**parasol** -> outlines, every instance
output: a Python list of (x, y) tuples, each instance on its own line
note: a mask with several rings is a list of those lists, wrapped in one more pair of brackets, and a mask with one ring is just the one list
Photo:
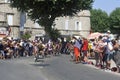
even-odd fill
[(88, 39), (92, 39), (99, 38), (97, 37), (104, 35), (102, 33), (96, 32), (95, 33), (91, 33), (88, 37)]

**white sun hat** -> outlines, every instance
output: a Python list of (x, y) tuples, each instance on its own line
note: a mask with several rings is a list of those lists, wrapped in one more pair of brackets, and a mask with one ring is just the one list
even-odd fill
[(108, 29), (107, 33), (111, 33), (110, 29), (109, 31)]

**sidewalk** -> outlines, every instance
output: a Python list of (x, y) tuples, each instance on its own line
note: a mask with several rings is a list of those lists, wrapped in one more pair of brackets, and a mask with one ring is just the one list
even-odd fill
[[(114, 67), (116, 67), (116, 65), (114, 61), (112, 59), (111, 62), (111, 68)], [(90, 59), (88, 60), (93, 62), (94, 65), (96, 63), (95, 59)]]
[[(93, 62), (94, 65), (89, 64), (91, 65), (86, 65), (95, 69), (99, 69), (98, 70), (111, 73), (115, 75), (119, 75), (120, 77), (120, 73), (115, 72), (111, 71), (106, 71), (105, 69), (101, 69), (95, 66), (95, 62), (96, 63), (94, 59), (89, 59), (89, 61)], [(111, 68), (116, 67), (116, 65), (114, 61), (112, 59), (111, 64)]]

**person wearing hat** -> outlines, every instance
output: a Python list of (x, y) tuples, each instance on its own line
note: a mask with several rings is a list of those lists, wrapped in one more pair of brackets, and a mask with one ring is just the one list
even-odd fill
[(110, 30), (108, 30), (107, 33), (107, 35), (110, 41), (114, 39), (115, 39), (113, 33), (112, 35)]
[(109, 29), (107, 32), (107, 33), (111, 33)]
[(75, 62), (78, 63), (80, 62), (80, 57), (81, 59), (80, 54), (80, 50), (82, 45), (82, 41), (81, 43), (78, 38), (75, 36), (73, 38), (75, 42), (74, 43), (74, 52), (75, 58)]

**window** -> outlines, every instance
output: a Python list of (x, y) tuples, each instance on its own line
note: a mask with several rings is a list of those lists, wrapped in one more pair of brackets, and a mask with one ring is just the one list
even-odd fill
[(66, 20), (65, 23), (65, 30), (68, 30), (68, 24), (69, 20)]
[(9, 14), (8, 13), (7, 18), (8, 25), (13, 25), (13, 14)]
[(26, 13), (24, 12), (20, 12), (20, 30), (23, 31), (24, 29), (24, 25), (26, 22)]
[(75, 30), (81, 30), (82, 29), (81, 22), (77, 21), (75, 23)]

